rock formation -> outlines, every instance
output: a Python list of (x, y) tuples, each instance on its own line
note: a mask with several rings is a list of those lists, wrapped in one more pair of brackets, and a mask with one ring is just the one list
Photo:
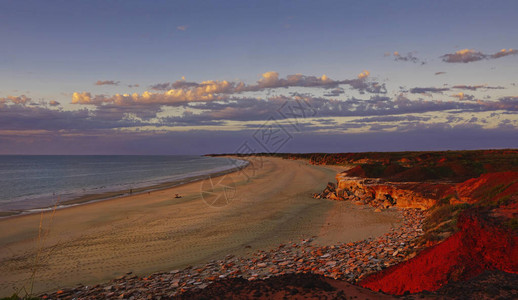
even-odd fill
[(358, 204), (366, 204), (379, 208), (394, 206), (405, 208), (417, 208), (433, 211), (430, 215), (432, 220), (430, 230), (441, 232), (440, 227), (447, 223), (457, 227), (448, 232), (442, 232), (439, 240), (428, 241), (427, 245), (434, 245), (423, 250), (411, 259), (369, 276), (359, 283), (363, 287), (394, 295), (427, 291), (435, 291), (449, 283), (470, 279), (486, 271), (500, 271), (518, 275), (518, 236), (517, 232), (518, 200), (518, 172), (511, 171), (488, 173), (457, 183), (447, 181), (423, 182), (392, 182), (379, 178), (364, 178), (350, 175), (350, 171), (338, 173), (336, 190), (331, 182), (320, 197), (332, 199), (348, 200)]
[(385, 182), (382, 180), (374, 178), (369, 178), (351, 177), (345, 172), (337, 174), (337, 188), (333, 183), (329, 183), (325, 190), (320, 194), (313, 195), (317, 198), (326, 198), (336, 200), (349, 200), (359, 204), (367, 204), (379, 208), (387, 208), (391, 206), (396, 206), (404, 208), (416, 208), (427, 209), (433, 206), (445, 193), (451, 189), (452, 185), (448, 183), (415, 183)]

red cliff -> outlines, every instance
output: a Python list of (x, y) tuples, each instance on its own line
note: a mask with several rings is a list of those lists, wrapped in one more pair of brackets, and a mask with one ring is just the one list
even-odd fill
[(441, 243), (422, 251), (419, 255), (407, 261), (370, 276), (363, 280), (360, 285), (375, 291), (382, 291), (389, 294), (401, 295), (407, 292), (414, 293), (424, 291), (435, 291), (445, 284), (451, 281), (467, 280), (487, 270), (500, 270), (510, 273), (518, 273), (518, 237), (515, 233), (492, 224), (473, 212), (464, 212), (458, 220), (459, 231)]

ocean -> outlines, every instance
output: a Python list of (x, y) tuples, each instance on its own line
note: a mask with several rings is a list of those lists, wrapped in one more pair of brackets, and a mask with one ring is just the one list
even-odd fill
[(62, 202), (86, 195), (117, 191), (127, 191), (168, 182), (181, 183), (191, 181), (202, 176), (226, 171), (244, 166), (248, 162), (221, 157), (210, 157), (185, 155), (163, 156), (128, 156), (124, 155), (104, 156), (38, 156), (0, 155), (0, 212), (17, 211), (28, 211), (51, 207), (58, 201)]

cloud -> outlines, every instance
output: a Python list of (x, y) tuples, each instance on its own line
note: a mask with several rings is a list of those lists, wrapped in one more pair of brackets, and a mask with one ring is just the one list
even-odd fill
[(475, 86), (467, 85), (456, 85), (451, 88), (459, 89), (463, 89), (475, 91), (478, 89), (486, 87), (483, 85), (473, 85)]
[(502, 49), (502, 50), (494, 54), (490, 55), (490, 57), (495, 59), (498, 58), (504, 57), (510, 55), (516, 55), (518, 52), (517, 50), (511, 49), (505, 50), (507, 49)]
[(342, 88), (337, 88), (332, 90), (331, 90), (324, 94), (324, 96), (329, 97), (336, 97), (340, 96), (340, 95), (345, 93), (344, 89)]
[(129, 88), (137, 87), (141, 86), (138, 84), (131, 84), (127, 85)]
[(337, 86), (343, 82), (333, 80), (326, 75), (325, 74), (319, 77), (317, 76), (310, 76), (299, 74), (287, 75), (285, 79), (279, 78), (279, 73), (274, 71), (270, 71), (262, 74), (260, 78), (255, 85), (244, 85), (243, 83), (239, 83), (238, 91), (257, 91), (274, 88), (303, 87), (314, 87), (333, 88)]
[(515, 111), (518, 110), (518, 96), (506, 96), (508, 97), (503, 97), (498, 100), (502, 108), (506, 109), (507, 110), (511, 110)]
[(504, 87), (500, 86), (484, 86), (485, 89), (505, 89)]
[(130, 118), (129, 115), (136, 115), (144, 108), (140, 107), (132, 108), (123, 107), (99, 108), (95, 110), (91, 110), (84, 108), (77, 110), (65, 110), (55, 105), (50, 101), (50, 106), (29, 106), (18, 104), (6, 105), (0, 109), (0, 130), (47, 130), (58, 134), (63, 130), (67, 131), (82, 132), (92, 129), (102, 129), (109, 130), (128, 127), (134, 127), (152, 124), (136, 118)]
[(410, 93), (417, 94), (417, 93), (421, 94), (428, 93), (441, 93), (445, 91), (449, 91), (451, 89), (447, 88), (443, 88), (427, 87), (417, 87), (410, 89)]
[(393, 54), (394, 60), (397, 61), (410, 62), (415, 63), (419, 63), (422, 65), (426, 64), (424, 63), (426, 62), (422, 61), (418, 58), (411, 52), (407, 53), (406, 55), (402, 55), (397, 51), (396, 50)]
[(122, 106), (141, 104), (151, 104), (174, 105), (182, 103), (200, 101), (210, 101), (222, 99), (225, 97), (216, 95), (228, 87), (227, 82), (215, 82), (217, 83), (210, 84), (194, 89), (172, 89), (162, 93), (155, 93), (146, 91), (141, 94), (136, 93), (130, 94), (116, 94), (112, 96), (97, 95), (93, 97), (90, 92), (73, 93), (72, 100), (72, 104), (80, 104), (101, 105), (109, 103)]
[(495, 59), (503, 57), (510, 55), (514, 55), (518, 53), (518, 51), (511, 49), (505, 50), (507, 49), (502, 49), (502, 50), (493, 54), (485, 54), (479, 51), (474, 50), (470, 49), (463, 49), (451, 54), (446, 54), (440, 57), (444, 62), (451, 63), (466, 63), (478, 61), (486, 59)]
[(196, 87), (201, 85), (195, 82), (189, 82), (185, 80), (185, 77), (182, 77), (182, 80), (177, 81), (171, 84), (171, 88), (178, 89), (183, 88), (187, 88)]
[(398, 116), (390, 115), (388, 116), (380, 116), (364, 118), (354, 120), (354, 122), (362, 123), (366, 123), (387, 122), (391, 122), (410, 121), (427, 121), (431, 119), (431, 117), (422, 117), (410, 115), (406, 116)]
[(442, 75), (447, 73), (448, 72), (438, 71), (440, 72), (435, 72), (434, 76), (435, 75)]
[(486, 55), (481, 52), (469, 49), (465, 49), (457, 51), (455, 53), (451, 54), (446, 54), (442, 56), (441, 57), (444, 62), (451, 63), (465, 63), (477, 61), (482, 60), (486, 58)]
[(67, 112), (41, 107), (37, 107), (17, 105), (5, 106), (0, 111), (0, 129), (5, 130), (32, 130), (36, 129), (41, 130), (59, 130), (65, 128), (83, 129), (84, 124), (81, 120), (88, 117), (87, 111)]
[(21, 96), (9, 96), (1, 98), (0, 99), (0, 104), (5, 104), (11, 102), (11, 103), (25, 105), (31, 102), (32, 100), (32, 99), (24, 95), (19, 95)]
[[(100, 120), (106, 120), (111, 122), (124, 121), (130, 116), (136, 116), (140, 122), (148, 121), (152, 124), (160, 124), (164, 126), (183, 126), (224, 125), (223, 121), (253, 121), (266, 120), (274, 115), (276, 119), (286, 118), (286, 114), (279, 116), (279, 108), (285, 106), (295, 108), (306, 107), (311, 113), (306, 114), (322, 118), (331, 117), (380, 116), (435, 112), (461, 112), (502, 110), (512, 112), (518, 110), (518, 97), (505, 97), (495, 101), (484, 101), (480, 100), (467, 102), (432, 100), (412, 100), (401, 94), (394, 98), (376, 95), (366, 99), (351, 98), (344, 100), (335, 100), (308, 95), (294, 94), (290, 96), (277, 96), (266, 99), (261, 99), (246, 97), (236, 98), (238, 97), (223, 98), (217, 101), (179, 102), (180, 114), (170, 115), (164, 114), (163, 104), (156, 102), (138, 102), (143, 101), (138, 94), (134, 100), (131, 96), (119, 95), (120, 99), (113, 101), (113, 99), (92, 97), (87, 93), (78, 93), (75, 97), (79, 103), (96, 103), (95, 110), (90, 110), (90, 113)], [(462, 100), (474, 100), (474, 96), (461, 93), (452, 96)], [(124, 99), (128, 96), (132, 99)]]
[(256, 84), (248, 85), (242, 82), (232, 82), (226, 81), (210, 80), (199, 83), (185, 81), (184, 79), (171, 83), (161, 83), (153, 85), (150, 88), (154, 90), (162, 91), (179, 90), (198, 90), (197, 94), (216, 93), (220, 93), (231, 94), (252, 91), (260, 91), (273, 88), (304, 87), (335, 87), (342, 82), (335, 81), (324, 75), (320, 77), (314, 76), (308, 76), (300, 74), (289, 75), (284, 79), (279, 77), (279, 72), (270, 71), (261, 74), (261, 77)]
[(479, 110), (491, 111), (498, 110), (503, 110), (502, 114), (509, 113), (515, 115), (518, 110), (518, 96), (509, 96), (505, 97), (498, 98), (498, 101), (488, 101), (476, 100), (476, 104)]
[(477, 123), (479, 120), (479, 118), (475, 117), (473, 117), (467, 121), (470, 123)]
[[(346, 131), (355, 128), (366, 132), (362, 136), (374, 136), (370, 133), (392, 130), (408, 133), (442, 132), (446, 134), (454, 129), (465, 130), (481, 130), (482, 119), (494, 110), (496, 117), (507, 114), (509, 120), (515, 120), (518, 113), (518, 96), (503, 97), (496, 101), (412, 100), (401, 94), (395, 97), (376, 95), (363, 99), (353, 97), (341, 100), (308, 95), (278, 96), (262, 99), (247, 97), (239, 98), (233, 97), (215, 101), (186, 102), (182, 104), (174, 115), (166, 115), (161, 109), (162, 105), (145, 102), (134, 102), (118, 104), (114, 102), (106, 102), (107, 98), (98, 98), (87, 93), (77, 93), (76, 98), (78, 102), (86, 102), (105, 101), (100, 105), (82, 108), (78, 110), (68, 111), (60, 107), (23, 105), (31, 100), (21, 101), (22, 96), (12, 96), (0, 99), (5, 104), (0, 110), (0, 143), (7, 138), (21, 140), (20, 136), (31, 136), (34, 142), (40, 136), (48, 140), (63, 139), (70, 143), (73, 136), (78, 136), (78, 142), (85, 143), (90, 137), (96, 146), (103, 145), (102, 150), (124, 136), (131, 145), (139, 145), (138, 150), (147, 151), (142, 145), (151, 146), (144, 141), (160, 137), (186, 136), (195, 140), (209, 137), (207, 141), (216, 138), (225, 130), (237, 137), (245, 133), (250, 134), (271, 118), (288, 126), (297, 122), (299, 129), (310, 134), (314, 133), (318, 136), (326, 135), (330, 132)], [(304, 119), (293, 121), (294, 117), (279, 113), (281, 107), (304, 108), (311, 110)], [(501, 123), (502, 128), (511, 132), (516, 124), (505, 121)], [(186, 133), (162, 133), (172, 129), (185, 128)], [(201, 133), (196, 126), (212, 129), (206, 135)], [(238, 142), (238, 139), (230, 139), (228, 146)], [(474, 119), (474, 113), (481, 113), (479, 120)], [(204, 148), (204, 151), (215, 151), (216, 148)], [(126, 135), (125, 130), (135, 133)], [(439, 121), (436, 116), (445, 116)], [(85, 145), (85, 149), (95, 149)], [(5, 147), (1, 151), (13, 148)]]
[(176, 27), (178, 31), (186, 31), (188, 29), (188, 25), (181, 25)]
[(49, 101), (48, 103), (42, 99), (41, 99), (37, 102), (33, 101), (31, 98), (24, 95), (15, 96), (9, 95), (10, 96), (0, 98), (0, 108), (3, 108), (17, 106), (24, 107), (29, 106), (34, 107), (51, 105), (49, 106), (58, 106), (61, 104), (60, 103), (54, 100)]
[(106, 85), (119, 85), (120, 82), (118, 81), (109, 80), (105, 80), (103, 81), (99, 80), (94, 84), (99, 86)]
[[(338, 97), (346, 92), (338, 85), (348, 85), (354, 89), (375, 92), (385, 89), (384, 85), (366, 80), (368, 72), (363, 72), (355, 80), (333, 80), (324, 75), (320, 77), (296, 74), (281, 78), (277, 72), (265, 72), (255, 84), (247, 85), (241, 82), (216, 81), (212, 80), (199, 83), (182, 80), (177, 82), (164, 84), (169, 90), (158, 93), (149, 92), (128, 94), (117, 94), (112, 96), (98, 95), (94, 96), (87, 92), (75, 92), (72, 97), (72, 103), (77, 104), (91, 105), (91, 113), (101, 119), (114, 121), (135, 116), (141, 121), (150, 121), (169, 126), (225, 125), (220, 122), (231, 121), (245, 121), (264, 120), (270, 116), (278, 115), (277, 109), (287, 102), (303, 101), (315, 111), (318, 117), (376, 116), (449, 111), (484, 111), (501, 110), (514, 111), (518, 105), (513, 97), (502, 98), (498, 101), (452, 101), (409, 99), (404, 94), (394, 97), (388, 97), (378, 93), (366, 99), (351, 98), (345, 99), (330, 99), (325, 97)], [(290, 96), (281, 95), (264, 99), (239, 94), (245, 91), (260, 91), (272, 88), (285, 88), (290, 86), (319, 87), (329, 91), (321, 97), (291, 91)], [(410, 94), (444, 93), (452, 88), (424, 87), (410, 88)], [(450, 96), (461, 100), (475, 100), (473, 95), (462, 92)], [(485, 86), (480, 85), (468, 86), (459, 85), (454, 87), (459, 89), (476, 90)], [(171, 107), (180, 112), (173, 115), (166, 113)]]
[(157, 84), (151, 85), (150, 88), (151, 89), (153, 90), (164, 91), (171, 89), (171, 84), (169, 83), (159, 83)]
[(313, 112), (316, 117), (345, 117), (374, 116), (391, 116), (386, 119), (376, 119), (376, 121), (396, 121), (397, 115), (419, 113), (446, 112), (452, 111), (461, 112), (504, 110), (512, 111), (518, 108), (518, 100), (512, 100), (466, 102), (431, 100), (411, 100), (400, 94), (394, 99), (384, 96), (374, 96), (367, 99), (351, 98), (347, 100), (331, 100), (324, 98), (305, 96), (297, 96), (293, 97), (279, 96), (263, 100), (252, 98), (244, 98), (226, 102), (215, 102), (199, 103), (192, 107), (202, 112), (195, 114), (190, 113), (164, 120), (166, 122), (172, 122), (192, 124), (208, 120), (229, 120), (240, 121), (265, 120), (272, 116), (279, 119), (278, 108), (286, 104), (297, 108), (296, 102), (302, 103)]
[[(112, 135), (103, 130), (92, 130), (77, 134), (66, 134), (62, 135), (51, 132), (40, 132), (24, 135), (16, 134), (16, 138), (4, 134), (0, 130), (0, 154), (148, 154), (185, 154), (234, 153), (239, 152), (240, 147), (245, 143), (257, 151), (262, 148), (251, 137), (256, 129), (238, 131), (216, 131), (207, 130), (175, 132), (118, 132)], [(518, 130), (507, 128), (484, 129), (476, 126), (423, 125), (407, 126), (405, 130), (392, 132), (382, 131), (376, 131), (365, 133), (335, 133), (303, 132), (294, 136), (279, 152), (294, 153), (300, 152), (315, 153), (335, 152), (400, 151), (439, 150), (495, 149), (518, 148)]]
[[(371, 80), (369, 71), (363, 71), (354, 79), (334, 80), (325, 75), (319, 76), (310, 76), (299, 74), (289, 75), (283, 78), (277, 72), (271, 71), (262, 74), (255, 84), (246, 84), (239, 81), (211, 80), (200, 82), (188, 82), (184, 78), (175, 82), (162, 84), (155, 87), (165, 89), (160, 92), (146, 92), (139, 94), (92, 95), (88, 92), (77, 92), (72, 94), (72, 103), (86, 105), (91, 120), (95, 120), (108, 128), (140, 126), (209, 126), (227, 128), (229, 124), (241, 124), (232, 122), (245, 122), (243, 126), (256, 126), (250, 121), (264, 121), (273, 116), (277, 119), (285, 119), (285, 115), (279, 115), (279, 107), (283, 107), (286, 103), (298, 103), (310, 108), (314, 117), (322, 118), (339, 117), (360, 117), (389, 116), (386, 122), (411, 122), (417, 122), (421, 120), (405, 119), (399, 116), (407, 114), (442, 112), (448, 114), (456, 114), (469, 112), (500, 111), (515, 113), (518, 109), (518, 101), (516, 97), (505, 97), (495, 101), (478, 100), (474, 101), (456, 101), (445, 95), (446, 100), (436, 100), (410, 99), (404, 94), (391, 97), (387, 96), (385, 85)], [(246, 92), (262, 91), (270, 89), (280, 89), (290, 87), (307, 87), (324, 89), (323, 97), (316, 97), (310, 93), (290, 91), (284, 95), (262, 98)], [(452, 88), (446, 87), (416, 87), (409, 90), (409, 97), (413, 94), (442, 93), (455, 89), (475, 90), (483, 88), (494, 88), (484, 85), (457, 85)], [(374, 94), (363, 99), (352, 97), (344, 99), (345, 87), (357, 90), (362, 94), (368, 92)], [(450, 96), (461, 100), (475, 100), (474, 96), (461, 92)], [(303, 125), (315, 130), (316, 122)]]
[(333, 80), (324, 74), (320, 77), (314, 76), (308, 76), (300, 74), (289, 75), (284, 79), (280, 79), (277, 72), (269, 72), (262, 74), (262, 78), (258, 81), (257, 85), (245, 86), (241, 89), (244, 91), (257, 91), (269, 88), (305, 87), (319, 87), (327, 89), (335, 88), (345, 83), (354, 89), (375, 93), (383, 92), (382, 90), (383, 86), (376, 82), (366, 81), (371, 73), (368, 71), (362, 71), (357, 77), (357, 79), (347, 80)]
[(189, 82), (184, 79), (171, 83), (161, 83), (150, 86), (150, 89), (158, 92), (154, 92), (146, 91), (141, 94), (116, 94), (112, 96), (98, 95), (93, 96), (90, 92), (74, 92), (72, 98), (72, 104), (105, 105), (109, 103), (120, 105), (131, 105), (140, 103), (170, 105), (175, 105), (184, 104), (188, 102), (195, 102), (214, 101), (227, 99), (232, 96), (246, 92), (254, 92), (280, 88), (299, 87), (331, 89), (336, 89), (331, 94), (335, 95), (340, 93), (339, 85), (347, 85), (351, 88), (357, 90), (362, 94), (367, 92), (377, 94), (384, 94), (387, 92), (385, 84), (368, 79), (370, 72), (364, 71), (358, 75), (356, 79), (347, 80), (334, 80), (325, 75), (319, 76), (311, 76), (299, 74), (287, 75), (286, 78), (280, 78), (278, 72), (270, 71), (262, 74), (256, 84), (246, 84), (242, 82), (236, 82), (213, 80), (204, 81), (199, 83), (195, 82)]
[(370, 74), (370, 72), (366, 70), (363, 71), (363, 72), (358, 75), (359, 80), (360, 79), (367, 78)]
[(476, 85), (456, 85), (451, 87), (457, 89), (462, 89), (475, 91), (479, 89), (505, 89), (504, 87), (498, 86), (477, 85)]
[(335, 120), (331, 119), (315, 119), (314, 121), (324, 125), (335, 125), (338, 123)]
[(457, 98), (460, 100), (474, 100), (474, 96), (472, 95), (466, 94), (462, 92), (460, 92), (451, 96)]
[(74, 92), (72, 96), (72, 104), (91, 104), (92, 97), (90, 93), (88, 92), (81, 92), (83, 93)]

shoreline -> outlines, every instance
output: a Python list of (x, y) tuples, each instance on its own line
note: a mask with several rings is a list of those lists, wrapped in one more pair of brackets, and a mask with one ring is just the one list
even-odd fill
[(103, 192), (102, 193), (86, 194), (67, 200), (57, 203), (53, 206), (36, 207), (25, 210), (4, 211), (0, 211), (0, 220), (2, 219), (11, 218), (51, 211), (55, 209), (59, 210), (81, 205), (122, 198), (128, 196), (137, 195), (164, 190), (188, 184), (202, 181), (210, 177), (217, 177), (240, 171), (246, 168), (251, 163), (245, 159), (230, 157), (231, 159), (246, 162), (243, 166), (235, 167), (230, 169), (201, 175), (197, 175), (172, 181), (167, 181), (160, 183), (131, 189), (131, 194), (127, 189)]

